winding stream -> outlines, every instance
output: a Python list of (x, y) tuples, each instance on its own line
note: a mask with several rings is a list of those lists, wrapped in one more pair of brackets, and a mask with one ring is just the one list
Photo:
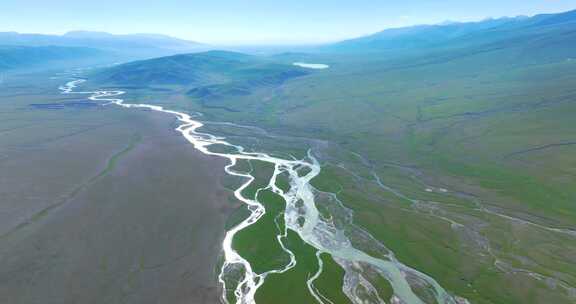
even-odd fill
[[(219, 277), (223, 290), (222, 301), (228, 304), (226, 280), (233, 271), (241, 268), (242, 276), (234, 291), (236, 304), (255, 304), (255, 294), (259, 287), (263, 285), (269, 273), (282, 273), (291, 269), (298, 263), (295, 254), (286, 247), (282, 241), (289, 229), (297, 233), (302, 240), (318, 250), (317, 254), (319, 269), (311, 270), (311, 275), (307, 282), (308, 290), (318, 303), (333, 303), (314, 288), (314, 281), (322, 274), (323, 264), (319, 254), (324, 253), (330, 254), (345, 271), (343, 292), (354, 303), (385, 303), (378, 295), (375, 288), (365, 275), (366, 271), (375, 272), (384, 277), (392, 286), (394, 294), (390, 303), (420, 304), (425, 302), (413, 288), (418, 287), (428, 290), (437, 303), (446, 304), (468, 303), (465, 299), (453, 296), (446, 291), (432, 278), (398, 261), (391, 252), (365, 231), (357, 227), (358, 236), (375, 243), (377, 248), (382, 248), (378, 258), (359, 249), (353, 245), (349, 235), (336, 226), (332, 220), (321, 217), (315, 199), (319, 192), (311, 186), (310, 181), (320, 173), (321, 167), (310, 151), (305, 159), (299, 160), (277, 158), (265, 153), (247, 152), (242, 146), (231, 144), (222, 137), (200, 132), (203, 123), (195, 120), (188, 114), (166, 109), (161, 106), (145, 104), (127, 104), (119, 97), (126, 92), (117, 90), (105, 90), (90, 92), (74, 91), (84, 80), (78, 79), (69, 82), (59, 88), (63, 94), (86, 94), (90, 100), (104, 102), (126, 108), (143, 108), (175, 116), (181, 124), (176, 129), (198, 150), (205, 154), (226, 158), (230, 163), (224, 168), (227, 174), (241, 178), (245, 181), (234, 192), (235, 198), (248, 205), (251, 215), (226, 233), (222, 245), (224, 260)], [(250, 263), (236, 252), (232, 246), (233, 240), (236, 233), (255, 223), (266, 213), (266, 209), (258, 200), (244, 197), (241, 192), (256, 178), (248, 173), (238, 172), (233, 169), (239, 160), (260, 161), (274, 165), (274, 172), (267, 186), (259, 190), (270, 190), (281, 196), (286, 202), (286, 209), (284, 213), (285, 229), (277, 238), (283, 249), (291, 258), (290, 262), (283, 268), (259, 274), (253, 271)], [(285, 191), (277, 187), (277, 177), (281, 174), (288, 174), (291, 189)], [(350, 218), (352, 213), (340, 202), (334, 194), (329, 194), (335, 202), (335, 208)], [(208, 150), (211, 145), (223, 145), (236, 152), (215, 152)], [(302, 175), (303, 167), (306, 173)], [(354, 225), (349, 220), (348, 225)]]

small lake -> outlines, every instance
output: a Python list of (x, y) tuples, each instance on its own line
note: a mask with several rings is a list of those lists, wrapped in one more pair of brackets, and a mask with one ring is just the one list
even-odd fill
[(298, 62), (294, 62), (293, 65), (305, 68), (314, 69), (326, 69), (330, 67), (330, 66), (326, 64), (308, 63)]

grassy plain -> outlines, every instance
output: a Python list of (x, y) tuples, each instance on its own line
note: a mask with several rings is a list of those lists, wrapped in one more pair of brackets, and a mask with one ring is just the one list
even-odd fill
[[(450, 290), (477, 303), (540, 303), (550, 298), (559, 303), (569, 303), (576, 276), (572, 256), (576, 248), (575, 239), (568, 234), (554, 232), (554, 229), (573, 229), (576, 212), (573, 202), (576, 197), (573, 136), (574, 86), (576, 78), (574, 61), (566, 60), (529, 65), (512, 63), (511, 55), (495, 52), (430, 64), (404, 66), (374, 59), (337, 62), (339, 57), (315, 58), (321, 62), (334, 62), (331, 69), (292, 81), (272, 91), (214, 101), (232, 111), (203, 107), (192, 99), (181, 104), (206, 113), (207, 119), (254, 124), (276, 133), (330, 141), (333, 147), (321, 152), (327, 167), (323, 171), (328, 184), (338, 181), (339, 196), (356, 214), (355, 221), (381, 240), (405, 263), (429, 274)], [(402, 197), (379, 186), (374, 176), (378, 176), (384, 184), (400, 192)], [(349, 170), (332, 170), (334, 165), (343, 165)], [(551, 256), (549, 252), (562, 252), (560, 256)]]
[(229, 199), (231, 193), (221, 186), (224, 161), (199, 154), (173, 129), (175, 122), (172, 117), (146, 111), (128, 110), (110, 106), (87, 106), (83, 95), (62, 96), (57, 89), (67, 79), (49, 79), (54, 73), (28, 75), (9, 75), (0, 86), (0, 270), (0, 303), (157, 303), (164, 300), (173, 303), (213, 303), (218, 301), (219, 294), (215, 270), (226, 220), (238, 202)]

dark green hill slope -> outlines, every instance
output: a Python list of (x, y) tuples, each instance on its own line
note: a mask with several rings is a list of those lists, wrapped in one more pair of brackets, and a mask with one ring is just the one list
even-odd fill
[(240, 53), (220, 51), (211, 51), (202, 53), (179, 55), (129, 63), (101, 71), (94, 75), (92, 80), (101, 83), (131, 86), (177, 85), (185, 88), (189, 96), (200, 99), (204, 102), (214, 99), (227, 96), (248, 95), (253, 91), (262, 88), (272, 88), (280, 85), (290, 79), (309, 74), (307, 70), (292, 65), (276, 63), (263, 57), (253, 56)]
[(214, 51), (203, 53), (178, 55), (133, 62), (117, 66), (106, 70), (96, 75), (97, 79), (104, 82), (119, 83), (126, 85), (158, 85), (167, 84), (192, 85), (215, 81), (219, 78), (225, 78), (226, 75), (234, 73), (234, 71), (252, 64), (258, 64), (257, 60), (251, 56), (237, 53), (219, 52)]

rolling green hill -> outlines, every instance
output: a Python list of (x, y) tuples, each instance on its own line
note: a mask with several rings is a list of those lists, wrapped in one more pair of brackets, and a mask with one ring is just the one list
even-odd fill
[(96, 73), (91, 80), (95, 82), (128, 86), (167, 86), (172, 88), (177, 85), (183, 93), (197, 99), (205, 105), (214, 104), (218, 99), (232, 96), (248, 96), (254, 91), (265, 88), (270, 89), (276, 88), (291, 79), (309, 74), (308, 70), (291, 65), (274, 62), (264, 57), (253, 56), (240, 53), (221, 51), (210, 51), (202, 53), (179, 55), (129, 63), (110, 68)]

